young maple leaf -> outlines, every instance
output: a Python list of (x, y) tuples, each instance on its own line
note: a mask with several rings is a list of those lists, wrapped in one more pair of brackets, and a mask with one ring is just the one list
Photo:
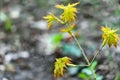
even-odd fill
[(75, 21), (76, 14), (74, 13), (77, 13), (77, 9), (74, 7), (80, 3), (78, 2), (73, 4), (68, 4), (67, 6), (61, 5), (56, 5), (56, 8), (63, 9), (64, 11), (60, 17), (64, 22), (66, 22), (70, 23), (72, 20)]
[(56, 61), (54, 65), (55, 69), (54, 67), (54, 77), (58, 77), (59, 79), (59, 77), (64, 75), (64, 70), (67, 66), (68, 65), (71, 63), (71, 59), (67, 57), (62, 57), (64, 58), (60, 58), (56, 59)]
[(53, 21), (57, 20), (57, 16), (56, 18), (55, 15), (52, 13), (50, 13), (50, 14), (44, 17), (43, 18), (47, 20), (48, 24), (48, 29), (50, 29), (51, 25), (52, 27)]
[(103, 40), (102, 45), (103, 47), (107, 42), (110, 48), (112, 44), (116, 47), (117, 47), (118, 42), (120, 38), (119, 39), (119, 35), (116, 33), (118, 30), (119, 29), (115, 29), (115, 30), (108, 27), (101, 26), (103, 27), (101, 29), (103, 32), (102, 36)]
[(64, 24), (64, 22), (59, 19), (52, 13), (50, 13), (50, 14), (44, 17), (43, 18), (47, 20), (48, 24), (48, 29), (50, 29), (54, 21), (56, 21), (62, 24)]

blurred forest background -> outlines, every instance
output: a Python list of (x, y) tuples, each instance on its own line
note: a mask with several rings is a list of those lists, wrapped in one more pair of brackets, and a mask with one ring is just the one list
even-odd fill
[[(50, 12), (51, 12), (58, 16), (58, 15), (62, 12), (54, 7), (54, 6), (58, 4), (62, 4), (66, 5), (69, 3), (74, 3), (79, 1), (80, 3), (77, 7), (78, 11), (77, 16), (77, 22), (74, 31), (73, 31), (76, 35), (78, 39), (90, 60), (91, 60), (94, 55), (94, 53), (99, 47), (102, 41), (101, 35), (102, 33), (100, 29), (101, 27), (106, 25), (111, 27), (114, 28), (118, 28), (120, 29), (120, 0), (0, 0), (0, 80), (56, 80), (53, 76), (53, 72), (55, 59), (64, 56), (68, 56), (72, 58), (73, 59), (73, 63), (80, 64), (85, 64), (85, 61), (80, 50), (79, 49), (76, 45), (74, 41), (70, 36), (68, 33), (63, 33), (59, 32), (60, 27), (62, 27), (60, 24), (56, 23), (52, 26), (52, 29), (48, 31), (47, 27), (47, 23), (43, 18), (43, 16), (45, 16)], [(109, 49), (107, 45), (106, 45), (102, 51), (97, 57), (93, 64), (93, 66), (95, 69), (97, 76), (97, 80), (120, 80), (120, 45), (116, 48), (112, 47)], [(68, 67), (65, 73), (65, 76), (60, 80), (94, 80), (92, 75), (90, 69), (86, 67)], [(118, 33), (120, 33), (119, 29)]]

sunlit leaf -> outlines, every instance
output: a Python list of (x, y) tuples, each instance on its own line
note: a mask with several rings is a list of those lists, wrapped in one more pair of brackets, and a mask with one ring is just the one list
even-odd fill
[(103, 47), (107, 42), (110, 48), (112, 44), (113, 45), (116, 47), (117, 47), (118, 43), (119, 39), (120, 40), (119, 36), (116, 32), (119, 30), (117, 29), (112, 29), (108, 27), (103, 27), (103, 25), (101, 29), (103, 32), (102, 36), (103, 40), (102, 45)]
[(56, 8), (63, 9), (64, 11), (60, 17), (64, 22), (66, 22), (70, 23), (71, 21), (75, 21), (76, 14), (74, 13), (77, 13), (77, 9), (74, 7), (80, 3), (78, 2), (73, 4), (68, 4), (67, 6), (61, 5), (56, 5)]
[(56, 18), (53, 13), (50, 13), (50, 14), (44, 17), (43, 18), (47, 20), (48, 24), (48, 29), (50, 29), (53, 24), (53, 21), (57, 20), (56, 19)]
[(67, 65), (71, 64), (71, 59), (67, 57), (62, 57), (64, 58), (60, 58), (56, 59), (56, 61), (54, 65), (55, 69), (54, 67), (54, 77), (58, 77), (59, 79), (59, 77), (64, 75), (64, 71), (67, 66)]

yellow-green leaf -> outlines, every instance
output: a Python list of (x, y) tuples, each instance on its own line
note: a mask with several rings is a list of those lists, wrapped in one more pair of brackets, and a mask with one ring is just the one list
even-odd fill
[(48, 29), (50, 29), (53, 23), (54, 20), (55, 22), (56, 18), (53, 13), (50, 13), (50, 14), (44, 17), (43, 18), (47, 20), (48, 24)]
[(116, 32), (119, 30), (117, 29), (110, 29), (112, 28), (102, 26), (101, 30), (103, 31), (102, 37), (103, 39), (102, 46), (104, 46), (107, 42), (110, 48), (112, 44), (113, 45), (116, 47), (117, 47), (118, 43), (119, 39), (120, 40), (119, 36)]
[(64, 75), (64, 70), (67, 66), (68, 65), (71, 63), (71, 59), (67, 57), (62, 57), (64, 58), (60, 58), (56, 59), (56, 61), (54, 65), (55, 69), (54, 67), (54, 77), (58, 77), (59, 79), (59, 77)]
[(65, 22), (71, 23), (69, 22), (74, 21), (75, 21), (76, 14), (74, 13), (77, 13), (77, 9), (74, 7), (80, 3), (81, 2), (79, 2), (72, 4), (68, 4), (67, 6), (61, 5), (56, 5), (56, 8), (63, 9), (64, 11), (60, 16), (61, 19)]

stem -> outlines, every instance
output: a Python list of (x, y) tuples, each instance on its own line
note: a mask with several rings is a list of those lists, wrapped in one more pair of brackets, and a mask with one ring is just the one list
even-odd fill
[(74, 39), (77, 45), (82, 52), (83, 55), (87, 63), (88, 66), (90, 63), (83, 49), (79, 43), (79, 42), (75, 36), (70, 30), (69, 33)]
[(55, 19), (62, 24), (64, 24), (64, 22), (63, 21), (56, 17)]
[(90, 63), (90, 65), (91, 65), (97, 56), (101, 51), (103, 47), (104, 46), (100, 46), (100, 47), (96, 52)]
[(78, 65), (72, 64), (68, 64), (68, 66), (77, 67), (77, 66), (84, 67), (86, 66), (87, 67), (90, 65)]
[[(90, 64), (90, 63), (84, 51), (79, 42), (75, 36), (72, 32), (72, 31), (67, 32), (72, 36), (80, 50), (81, 50), (84, 57), (87, 63), (88, 64), (84, 66), (89, 66)], [(65, 24), (68, 29), (69, 25), (68, 22), (67, 24), (66, 22)]]
[(95, 79), (96, 80), (97, 80), (96, 74), (95, 71), (91, 68), (90, 68)]

